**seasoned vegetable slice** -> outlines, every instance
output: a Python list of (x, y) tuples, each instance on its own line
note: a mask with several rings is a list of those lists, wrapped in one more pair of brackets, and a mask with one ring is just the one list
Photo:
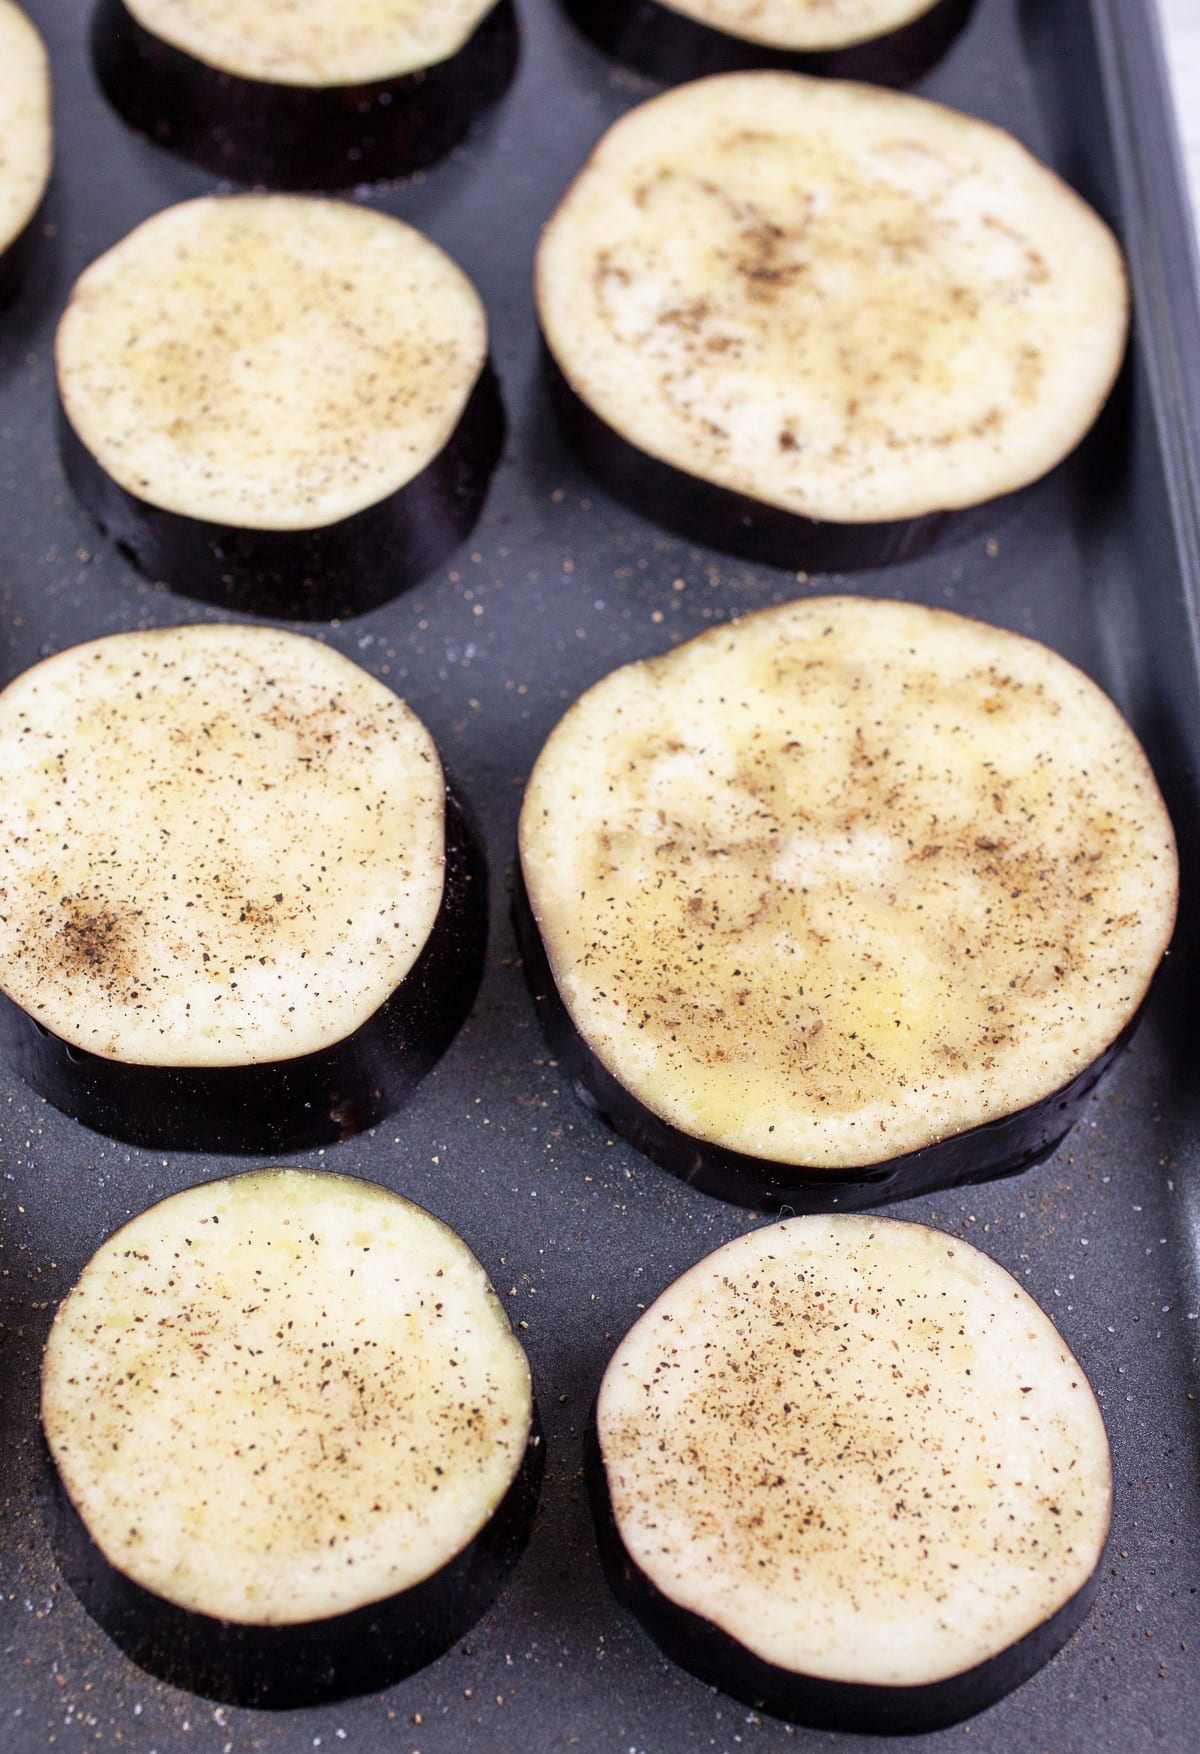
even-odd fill
[(423, 578), (464, 538), (478, 515), (503, 434), (503, 414), (488, 357), (487, 317), (472, 283), (438, 246), (401, 221), (348, 203), (277, 195), (203, 198), (156, 213), (83, 272), (58, 328), (56, 356), (64, 462), (78, 496), (139, 569), (188, 595), (257, 613), (322, 619), (364, 611)]
[(1127, 297), (1121, 252), (1107, 227), (1075, 193), (1003, 131), (927, 100), (864, 86), (771, 72), (698, 80), (626, 113), (605, 135), (546, 226), (538, 255), (537, 304), (566, 428), (588, 465), (618, 496), (682, 534), (796, 570), (882, 564), (954, 531), (944, 514), (985, 505), (1036, 480), (1064, 457), (1091, 426), (1112, 385), (1126, 343)]
[(459, 805), (450, 803), (433, 739), (414, 713), (383, 684), (324, 644), (269, 628), (211, 625), (117, 635), (68, 650), (22, 674), (0, 697), (0, 836), (5, 864), (0, 970), (8, 1045), (35, 1088), (91, 1126), (150, 1145), (259, 1151), (336, 1140), (371, 1124), (402, 1101), (446, 1046), (471, 1003), (481, 970), (485, 926), (484, 869)]
[(99, 84), (124, 120), (162, 145), (222, 176), (277, 188), (343, 188), (413, 172), (445, 154), (483, 111), (501, 96), (515, 72), (518, 39), (513, 0), (259, 0), (251, 7), (234, 0), (101, 0), (93, 19), (92, 47)]
[(606, 1369), (595, 1412), (594, 1500), (611, 1583), (670, 1655), (706, 1680), (772, 1712), (828, 1727), (908, 1733), (938, 1728), (985, 1707), (1041, 1666), (1080, 1624), (1091, 1601), (1111, 1515), (1111, 1469), (1104, 1423), (1083, 1371), (1045, 1314), (1000, 1266), (968, 1245), (921, 1226), (863, 1217), (797, 1218), (735, 1239), (673, 1283), (633, 1326)]
[(750, 1204), (828, 1198), (880, 1199), (1019, 1166), (1052, 1148), (1138, 1011), (1173, 928), (1178, 879), (1172, 829), (1143, 752), (1113, 704), (1079, 671), (1039, 643), (944, 612), (880, 599), (814, 598), (750, 616), (604, 678), (567, 711), (536, 761), (520, 819), (521, 864), (530, 918), (526, 954), (550, 1030), (572, 1076), (620, 1129), (686, 1179)]
[(437, 1655), (479, 1616), (519, 1554), (536, 1499), (540, 1457), (528, 1364), (479, 1261), (446, 1225), (386, 1188), (340, 1176), (271, 1169), (192, 1187), (135, 1216), (100, 1248), (59, 1310), (45, 1350), (42, 1425), (68, 1499), (57, 1528), (64, 1567), (89, 1608), (139, 1663), (185, 1686), (244, 1704), (290, 1706), (382, 1686)]
[(45, 47), (33, 23), (12, 0), (0, 0), (0, 300), (9, 297), (18, 283), (33, 223), (50, 177), (52, 158), (51, 73)]

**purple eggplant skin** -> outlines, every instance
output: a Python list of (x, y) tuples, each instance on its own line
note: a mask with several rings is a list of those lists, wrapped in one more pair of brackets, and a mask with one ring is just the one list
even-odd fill
[(900, 564), (994, 531), (1032, 490), (1033, 483), (974, 506), (882, 522), (842, 523), (805, 517), (692, 475), (642, 451), (606, 423), (575, 391), (543, 340), (543, 356), (551, 400), (560, 429), (583, 466), (605, 491), (640, 515), (679, 536), (757, 564), (810, 573), (851, 572)]
[(319, 528), (276, 531), (224, 525), (159, 508), (130, 493), (109, 475), (73, 428), (60, 399), (57, 412), (60, 455), (68, 483), (104, 533), (142, 574), (182, 595), (233, 612), (304, 621), (348, 619), (378, 607), (428, 577), (466, 539), (480, 515), (490, 480), (503, 448), (506, 422), (497, 378), (489, 358), (446, 445), (418, 475), (395, 492), (352, 516)]
[(518, 862), (512, 914), (526, 977), (546, 1041), (579, 1100), (653, 1161), (704, 1193), (753, 1210), (807, 1214), (856, 1211), (927, 1193), (1002, 1178), (1036, 1166), (1054, 1153), (1078, 1119), (1103, 1074), (1133, 1036), (1146, 1000), (1110, 1045), (1071, 1081), (1050, 1095), (1018, 1111), (881, 1162), (836, 1172), (761, 1159), (689, 1135), (651, 1111), (626, 1089), (583, 1039), (559, 993), (522, 879)]
[(403, 1679), (442, 1655), (464, 1636), (500, 1594), (526, 1545), (533, 1526), (544, 1468), (544, 1445), (535, 1403), (527, 1448), (518, 1472), (495, 1513), (473, 1539), (439, 1572), (397, 1595), (330, 1618), (288, 1626), (257, 1626), (227, 1621), (185, 1609), (150, 1592), (110, 1564), (91, 1537), (63, 1485), (47, 1448), (44, 1459), (50, 1478), (46, 1504), (50, 1543), (60, 1570), (87, 1612), (134, 1663), (157, 1678), (210, 1699), (251, 1708), (287, 1710), (378, 1691)]
[(837, 1681), (791, 1671), (764, 1661), (712, 1622), (672, 1602), (642, 1571), (623, 1544), (612, 1509), (593, 1407), (585, 1440), (585, 1474), (601, 1560), (609, 1587), (669, 1659), (702, 1680), (756, 1709), (802, 1725), (851, 1733), (923, 1734), (953, 1725), (989, 1707), (1032, 1676), (1069, 1640), (1088, 1615), (1100, 1583), (1100, 1562), (1081, 1589), (1044, 1622), (1007, 1649), (958, 1674), (925, 1685), (893, 1686)]
[(43, 203), (39, 204), (23, 228), (0, 253), (0, 310), (8, 305), (16, 296), (25, 277), (36, 248), (41, 229)]
[(294, 1059), (223, 1067), (152, 1066), (113, 1061), (67, 1044), (0, 992), (0, 1050), (27, 1084), (57, 1108), (96, 1132), (145, 1148), (261, 1156), (342, 1143), (402, 1107), (448, 1047), (471, 1009), (483, 973), (487, 933), (487, 873), (481, 838), (457, 792), (447, 790), (445, 883), (442, 903), (425, 946), (406, 978), (367, 1021), (340, 1043)]
[(518, 30), (513, 0), (500, 0), (457, 54), (431, 67), (374, 82), (316, 88), (248, 78), (220, 71), (153, 35), (136, 21), (121, 0), (101, 0), (93, 15), (91, 42), (94, 67), (103, 92), (123, 120), (165, 148), (224, 179), (276, 189), (336, 189), (405, 176), (442, 158), (465, 134), (474, 120), (499, 100), (513, 78), (518, 58)]
[(976, 0), (938, 0), (925, 14), (880, 37), (842, 47), (812, 51), (776, 49), (717, 30), (651, 0), (561, 0), (573, 23), (608, 55), (665, 84), (675, 84), (719, 73), (760, 69), (773, 69), (855, 80), (891, 87), (905, 87), (929, 71), (944, 55), (967, 22)]

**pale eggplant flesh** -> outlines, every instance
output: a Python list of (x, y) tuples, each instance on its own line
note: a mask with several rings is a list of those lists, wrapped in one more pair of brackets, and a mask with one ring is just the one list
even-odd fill
[(468, 537), (478, 520), (504, 441), (506, 420), (496, 375), (489, 359), (447, 444), (416, 478), (376, 504), (331, 524), (304, 530), (272, 531), (218, 523), (160, 507), (140, 498), (113, 478), (78, 436), (59, 402), (57, 420), (60, 455), (67, 482), (101, 530), (143, 577), (167, 584), (176, 594), (232, 611), (294, 620), (325, 621), (365, 614), (432, 575)]
[(93, 1131), (145, 1148), (259, 1156), (342, 1143), (403, 1107), (451, 1044), (470, 1011), (484, 971), (487, 935), (487, 866), (480, 835), (462, 798), (446, 789), (445, 893), (425, 948), (398, 988), (350, 1036), (318, 1052), (246, 1066), (152, 1066), (103, 1057), (59, 1038), (0, 989), (0, 1050), (25, 1082), (54, 1106)]
[(449, 787), (429, 729), (386, 685), (323, 643), (273, 628), (224, 624), (109, 636), (57, 654), (16, 678), (0, 696), (0, 833), (6, 856), (0, 920), (0, 1031), (15, 1066), (44, 1097), (89, 1127), (146, 1146), (259, 1153), (331, 1143), (369, 1127), (406, 1100), (466, 1019), (482, 973), (487, 929), (486, 869), (480, 840), (461, 798)]
[(140, 571), (180, 592), (227, 609), (294, 619), (331, 619), (363, 613), (429, 576), (466, 537), (479, 514), (504, 439), (504, 411), (488, 351), (487, 317), (477, 291), (455, 262), (424, 234), (386, 215), (345, 202), (276, 194), (207, 197), (164, 209), (136, 228), (80, 275), (58, 327), (56, 345), (60, 451), (68, 481), (98, 523)]
[(754, 1208), (851, 1209), (1018, 1171), (1050, 1155), (1080, 1115), (1099, 1079), (1131, 1037), (1173, 928), (1179, 883), (1173, 831), (1143, 751), (1114, 706), (1089, 679), (1039, 643), (938, 610), (885, 600), (816, 597), (749, 616), (606, 676), (569, 708), (535, 762), (522, 810), (514, 914), (528, 985), (559, 1064), (583, 1101), (651, 1158), (699, 1189)]
[[(152, 1675), (203, 1696), (250, 1708), (292, 1709), (384, 1689), (440, 1656), (468, 1632), (504, 1587), (530, 1536), (544, 1465), (544, 1449), (526, 1361), (481, 1266), (446, 1226), (418, 1211), (400, 1248), (385, 1211), (410, 1205), (393, 1192), (344, 1177), (267, 1169), (188, 1190), (186, 1220), (166, 1201), (126, 1224), (85, 1269), (87, 1308), (112, 1311), (113, 1323), (81, 1324), (78, 1286), (64, 1303), (46, 1350), (42, 1414), (50, 1482), (46, 1513), (55, 1559), (84, 1607), (127, 1656)], [(259, 1201), (260, 1267), (251, 1279), (233, 1254), (196, 1264), (194, 1257), (233, 1233), (247, 1247), (239, 1203)], [(157, 1230), (164, 1211), (185, 1261), (162, 1268)], [(205, 1378), (219, 1377), (224, 1400), (206, 1429)], [(114, 1481), (102, 1453), (111, 1444), (138, 1485)], [(305, 1296), (302, 1277), (319, 1258), (321, 1297)], [(221, 1492), (221, 1527), (212, 1524), (214, 1488)], [(112, 1289), (94, 1291), (98, 1263)], [(241, 1378), (252, 1391), (252, 1405), (240, 1405)], [(229, 1286), (250, 1290), (245, 1311)], [(456, 1411), (455, 1394), (479, 1403)]]
[(625, 1550), (614, 1518), (595, 1430), (594, 1411), (585, 1440), (585, 1471), (599, 1554), (608, 1586), (671, 1661), (757, 1710), (816, 1728), (846, 1732), (909, 1735), (933, 1733), (977, 1714), (1029, 1679), (1052, 1658), (1083, 1624), (1094, 1602), (1100, 1581), (1097, 1571), (1050, 1618), (1005, 1651), (949, 1678), (918, 1688), (835, 1682), (818, 1676), (798, 1675), (763, 1661), (705, 1617), (677, 1606), (657, 1588)]
[(26, 273), (39, 229), (39, 214), (51, 172), (53, 152), (50, 65), (41, 37), (25, 13), (10, 0), (0, 0), (0, 306), (13, 299)]
[(603, 420), (571, 384), (543, 342), (543, 365), (554, 417), (579, 462), (604, 491), (637, 514), (675, 534), (751, 562), (793, 572), (838, 573), (862, 571), (902, 564), (996, 531), (1017, 510), (1032, 488), (1021, 488), (972, 508), (934, 511), (912, 518), (850, 523), (801, 516), (751, 495), (715, 484), (640, 449)]
[(201, 1696), (252, 1709), (291, 1710), (374, 1692), (394, 1685), (440, 1657), (462, 1639), (498, 1597), (527, 1544), (533, 1525), (544, 1466), (544, 1447), (535, 1410), (529, 1445), (517, 1476), (487, 1525), (441, 1572), (395, 1598), (301, 1626), (253, 1626), (191, 1612), (143, 1588), (103, 1558), (48, 1459), (47, 1517), (52, 1548), (61, 1572), (86, 1610), (131, 1661), (153, 1676)]
[(507, 90), (518, 62), (518, 29), (512, 0), (498, 0), (458, 52), (434, 64), (382, 78), (323, 86), (244, 77), (184, 51), (144, 27), (120, 0), (101, 0), (92, 19), (92, 55), (100, 85), (121, 118), (161, 146), (229, 180), (281, 189), (336, 189), (409, 175), (442, 158)]
[[(924, 1735), (989, 1708), (1048, 1662), (1082, 1624), (1098, 1592), (1113, 1490), (1103, 1421), (1083, 1371), (1042, 1311), (1000, 1267), (951, 1236), (883, 1219), (794, 1219), (737, 1239), (672, 1284), (631, 1330), (607, 1369), (585, 1439), (585, 1468), (601, 1560), (612, 1591), (672, 1661), (753, 1708), (812, 1727), (852, 1732)], [(807, 1254), (797, 1243), (807, 1225), (828, 1232)], [(837, 1253), (853, 1255), (858, 1271), (842, 1276)]]
[(660, 81), (674, 83), (719, 73), (758, 69), (771, 69), (858, 80), (889, 87), (908, 85), (932, 69), (948, 50), (968, 21), (976, 0), (937, 0), (916, 16), (877, 35), (820, 47), (796, 48), (739, 35), (657, 0), (563, 0), (564, 8), (577, 26), (607, 54)]
[(1032, 1169), (1052, 1156), (1082, 1115), (1096, 1087), (1135, 1035), (1145, 1007), (1140, 1007), (1111, 1045), (1064, 1087), (1019, 1111), (906, 1153), (839, 1174), (779, 1162), (732, 1150), (685, 1132), (637, 1099), (594, 1051), (574, 1023), (557, 987), (518, 867), (513, 906), (513, 920), (526, 979), (544, 1036), (577, 1099), (652, 1161), (704, 1194), (758, 1211), (804, 1213), (853, 1212), (931, 1192), (998, 1179)]
[(796, 572), (879, 567), (973, 534), (1064, 459), (1092, 427), (1117, 376), (1127, 336), (1128, 300), (1123, 258), (1109, 227), (1069, 188), (1005, 132), (924, 98), (850, 82), (757, 70), (705, 78), (671, 89), (625, 113), (602, 137), (545, 226), (537, 255), (535, 295), (562, 428), (601, 487), (684, 537)]

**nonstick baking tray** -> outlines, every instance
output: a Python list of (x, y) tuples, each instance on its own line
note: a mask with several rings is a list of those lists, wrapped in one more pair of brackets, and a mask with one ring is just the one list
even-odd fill
[[(364, 1137), (294, 1160), (379, 1179), (425, 1204), (464, 1234), (493, 1276), (531, 1355), (549, 1455), (533, 1540), (503, 1598), (450, 1654), (386, 1694), (278, 1715), (221, 1707), (153, 1681), (116, 1651), (61, 1582), (47, 1544), (37, 1394), (40, 1351), (54, 1307), (94, 1248), (125, 1216), (180, 1186), (248, 1163), (135, 1150), (84, 1131), (6, 1075), (0, 1077), (0, 1750), (105, 1749), (151, 1754), (321, 1749), (406, 1754), (501, 1749), (642, 1754), (868, 1748), (870, 1740), (798, 1729), (755, 1713), (672, 1667), (610, 1597), (599, 1571), (581, 1477), (582, 1429), (604, 1362), (643, 1305), (684, 1268), (760, 1219), (691, 1190), (638, 1156), (576, 1102), (540, 1038), (508, 916), (520, 790), (541, 742), (569, 700), (617, 662), (658, 651), (732, 614), (831, 587), (945, 605), (1045, 639), (1110, 689), (1146, 740), (1181, 836), (1185, 883), (1179, 937), (1139, 1034), (1056, 1156), (1020, 1177), (890, 1208), (970, 1239), (1006, 1265), (1047, 1308), (1090, 1372), (1108, 1420), (1118, 1482), (1114, 1525), (1096, 1608), (1070, 1645), (1014, 1696), (932, 1741), (1006, 1754), (1190, 1753), (1200, 1745), (1200, 1099), (1196, 1018), (1200, 947), (1195, 929), (1200, 700), (1196, 629), (1200, 544), (1200, 355), (1191, 234), (1181, 197), (1151, 0), (980, 0), (968, 30), (920, 90), (1007, 126), (1072, 180), (1125, 237), (1137, 320), (1129, 363), (1099, 428), (1076, 455), (992, 528), (919, 563), (833, 581), (753, 568), (667, 536), (611, 502), (582, 475), (548, 418), (531, 300), (530, 265), (538, 229), (594, 140), (616, 115), (657, 88), (613, 65), (573, 31), (551, 0), (521, 0), (522, 58), (516, 86), (452, 158), (409, 182), (355, 194), (424, 228), (460, 260), (486, 297), (509, 420), (508, 447), (475, 537), (432, 580), (374, 613), (318, 632), (404, 695), (428, 724), (483, 824), (492, 873), (488, 972), (470, 1022), (406, 1110)], [(5, 680), (46, 653), (109, 631), (216, 617), (136, 577), (68, 494), (54, 449), (51, 347), (55, 320), (78, 270), (148, 214), (214, 183), (125, 129), (101, 99), (87, 63), (85, 10), (70, 0), (26, 0), (53, 56), (58, 162), (25, 287), (0, 324), (0, 672)]]

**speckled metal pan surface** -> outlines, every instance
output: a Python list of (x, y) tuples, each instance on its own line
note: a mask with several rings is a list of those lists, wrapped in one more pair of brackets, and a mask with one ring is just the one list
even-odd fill
[[(404, 694), (431, 730), (483, 830), (491, 874), (491, 935), (484, 984), (468, 1023), (405, 1110), (369, 1133), (293, 1160), (374, 1178), (421, 1202), (461, 1232), (492, 1275), (529, 1350), (547, 1439), (546, 1477), (533, 1539), (504, 1595), (459, 1646), (395, 1688), (346, 1703), (279, 1714), (220, 1707), (150, 1679), (108, 1642), (59, 1575), (51, 1553), (37, 1403), (40, 1351), (55, 1306), (100, 1240), (131, 1213), (176, 1188), (235, 1167), (223, 1158), (139, 1150), (88, 1131), (0, 1072), (0, 1747), (8, 1754), (118, 1748), (132, 1754), (446, 1753), (514, 1748), (525, 1754), (756, 1754), (878, 1747), (866, 1738), (791, 1728), (720, 1695), (669, 1664), (608, 1593), (596, 1552), (581, 1471), (588, 1408), (611, 1348), (657, 1291), (701, 1256), (760, 1219), (689, 1188), (618, 1141), (575, 1098), (541, 1039), (510, 921), (511, 866), (522, 786), (541, 743), (569, 700), (616, 663), (665, 648), (716, 621), (832, 583), (732, 561), (663, 533), (594, 489), (555, 430), (543, 381), (529, 276), (537, 231), (604, 126), (656, 86), (616, 67), (575, 31), (554, 0), (519, 0), (522, 63), (509, 94), (450, 158), (415, 179), (357, 196), (424, 228), (457, 258), (485, 296), (508, 423), (507, 447), (475, 532), (428, 581), (381, 608), (317, 632)], [(948, 606), (1045, 639), (1113, 693), (1147, 744), (1180, 833), (1185, 879), (1180, 934), (1139, 1033), (1051, 1159), (1015, 1178), (903, 1202), (891, 1214), (934, 1222), (991, 1252), (1047, 1308), (1094, 1382), (1113, 1440), (1117, 1493), (1113, 1533), (1092, 1614), (1066, 1648), (1016, 1693), (964, 1727), (890, 1746), (964, 1745), (982, 1754), (1192, 1754), (1200, 1712), (1200, 1081), (1197, 1054), (1200, 677), (1196, 640), (1200, 561), (1200, 336), (1189, 233), (1174, 172), (1149, 0), (979, 0), (968, 28), (920, 90), (1006, 125), (1093, 199), (1127, 241), (1137, 314), (1131, 360), (1100, 426), (1078, 454), (992, 527), (928, 558), (832, 585)], [(71, 282), (85, 264), (160, 206), (213, 189), (212, 178), (159, 150), (111, 113), (90, 71), (86, 9), (65, 0), (26, 0), (53, 56), (58, 137), (55, 176), (17, 297), (0, 316), (0, 678), (70, 643), (121, 629), (220, 617), (139, 578), (70, 494), (55, 450), (52, 336)]]

